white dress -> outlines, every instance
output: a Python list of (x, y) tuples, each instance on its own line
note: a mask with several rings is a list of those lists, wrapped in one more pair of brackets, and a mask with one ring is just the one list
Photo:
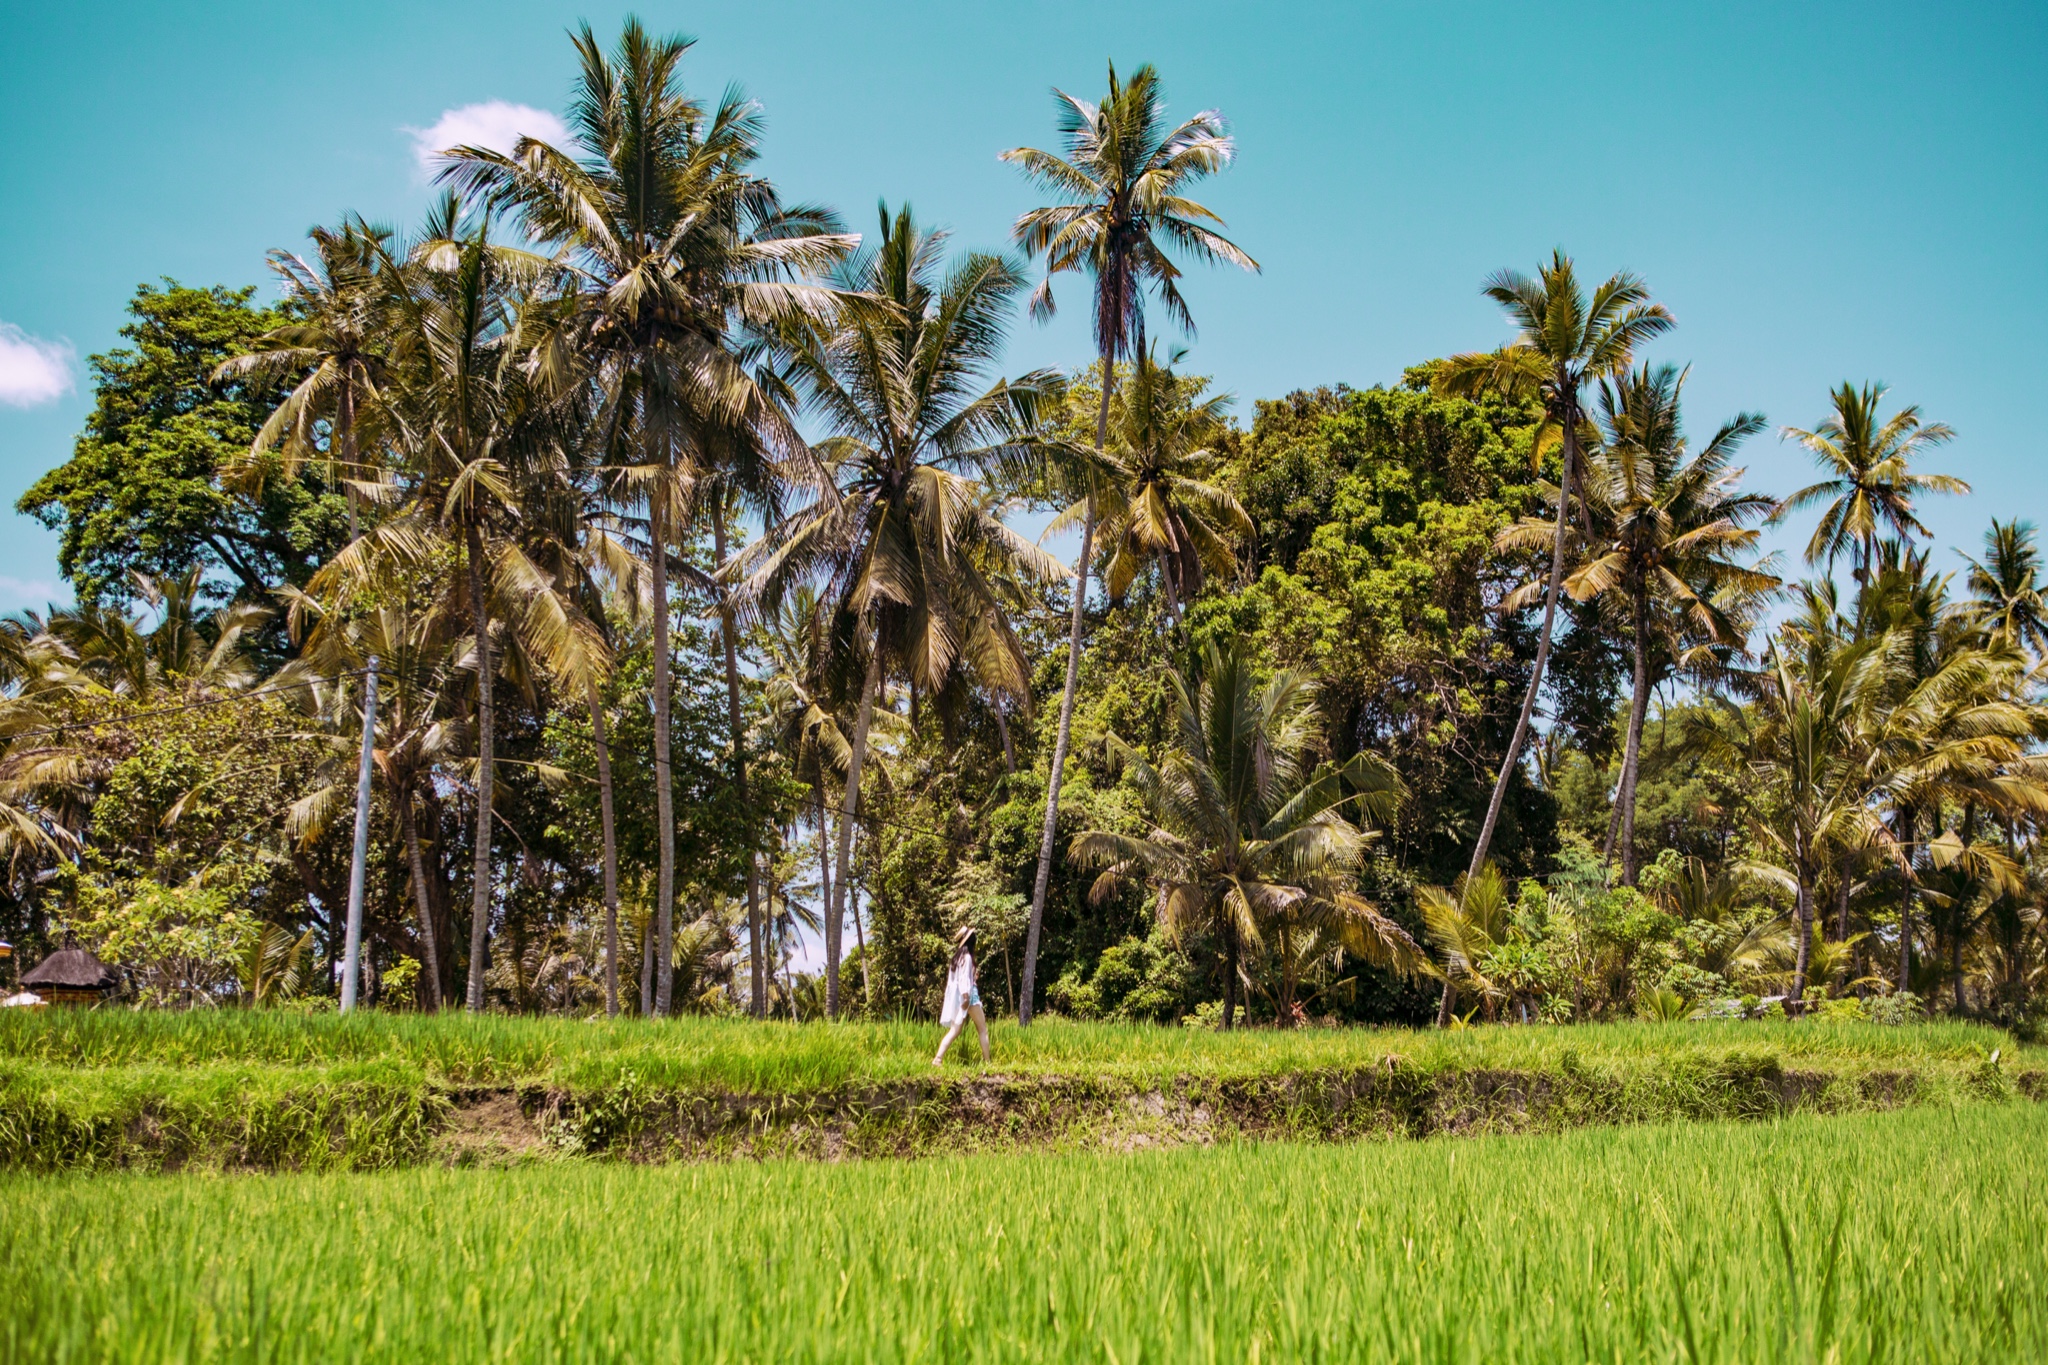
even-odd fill
[(950, 971), (946, 982), (940, 1023), (949, 1028), (966, 1017), (968, 1003), (979, 1003), (974, 974), (974, 964), (971, 954), (963, 954)]

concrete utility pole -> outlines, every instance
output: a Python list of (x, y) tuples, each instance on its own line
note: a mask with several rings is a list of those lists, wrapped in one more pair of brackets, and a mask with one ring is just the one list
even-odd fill
[(364, 698), (362, 735), (351, 873), (347, 909), (341, 1012), (346, 1013), (353, 1009), (357, 1000), (363, 900), (364, 896), (379, 659), (372, 655), (368, 661)]

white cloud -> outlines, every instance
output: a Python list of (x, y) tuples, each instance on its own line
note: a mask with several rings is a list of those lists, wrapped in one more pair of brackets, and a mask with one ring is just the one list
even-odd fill
[(510, 153), (520, 136), (533, 136), (562, 147), (569, 141), (566, 125), (550, 111), (498, 100), (494, 100), (445, 110), (431, 127), (402, 129), (413, 137), (416, 160), (423, 172), (437, 169), (437, 159), (443, 151), (459, 146), (477, 146)]
[(24, 579), (9, 575), (0, 575), (0, 610), (17, 610), (30, 609), (40, 611), (52, 603), (64, 603), (70, 601), (70, 589), (53, 581), (41, 579)]
[(54, 400), (71, 391), (74, 385), (71, 367), (76, 353), (68, 343), (46, 341), (28, 334), (16, 325), (0, 322), (0, 405), (26, 408)]

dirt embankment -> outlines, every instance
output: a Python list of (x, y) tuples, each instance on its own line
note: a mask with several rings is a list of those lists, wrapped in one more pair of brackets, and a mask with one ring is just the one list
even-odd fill
[(1867, 1070), (1853, 1073), (1789, 1068), (1768, 1052), (1668, 1061), (1625, 1073), (1564, 1064), (1548, 1070), (1424, 1069), (1390, 1056), (1373, 1066), (1240, 1078), (1181, 1076), (1162, 1083), (1084, 1076), (943, 1076), (814, 1092), (745, 1094), (666, 1090), (624, 1081), (582, 1093), (544, 1084), (471, 1088), (433, 1084), (314, 1083), (224, 1102), (218, 1091), (205, 1101), (145, 1093), (89, 1111), (16, 1086), (0, 1097), (0, 1167), (49, 1171), (86, 1168), (293, 1170), (382, 1168), (421, 1164), (492, 1165), (577, 1158), (656, 1162), (783, 1157), (828, 1160), (1007, 1150), (1114, 1150), (1251, 1140), (1341, 1141), (1546, 1131), (1601, 1124), (1765, 1119), (1789, 1113), (1892, 1109), (1925, 1102), (2048, 1098), (2048, 1072), (2006, 1072), (1993, 1065), (1956, 1071)]

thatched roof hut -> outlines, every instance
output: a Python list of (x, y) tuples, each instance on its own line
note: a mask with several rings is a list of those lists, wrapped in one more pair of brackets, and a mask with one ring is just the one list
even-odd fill
[(68, 948), (54, 952), (21, 978), (20, 984), (52, 1003), (96, 1003), (118, 984), (115, 975), (93, 955), (81, 949)]

